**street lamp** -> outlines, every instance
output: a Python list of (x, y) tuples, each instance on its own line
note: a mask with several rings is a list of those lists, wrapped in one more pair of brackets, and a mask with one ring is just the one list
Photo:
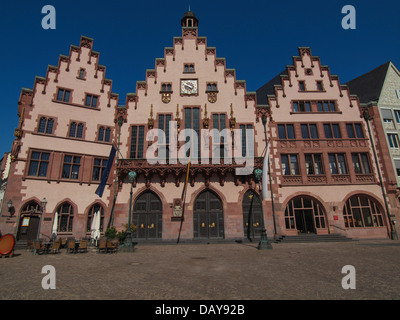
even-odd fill
[(13, 215), (12, 204), (12, 200), (9, 200), (7, 204), (8, 210), (8, 211), (10, 214), (11, 217)]
[(272, 245), (270, 244), (268, 240), (264, 222), (263, 203), (261, 195), (260, 197), (261, 191), (260, 183), (262, 176), (262, 170), (258, 168), (254, 171), (256, 182), (258, 182), (259, 188), (259, 194), (258, 194), (261, 204), (261, 215), (262, 229), (261, 238), (258, 247), (259, 250), (272, 249)]
[(130, 194), (129, 213), (128, 226), (124, 243), (124, 247), (123, 251), (128, 252), (132, 252), (133, 250), (132, 240), (131, 227), (131, 222), (132, 206), (133, 186), (133, 184), (136, 178), (137, 174), (135, 171), (130, 171), (128, 174), (129, 182), (131, 183)]
[(41, 213), (39, 225), (37, 235), (37, 240), (39, 240), (40, 232), (41, 227), (44, 213), (45, 208), (47, 204), (47, 201), (45, 197), (41, 200), (40, 204), (41, 212)]

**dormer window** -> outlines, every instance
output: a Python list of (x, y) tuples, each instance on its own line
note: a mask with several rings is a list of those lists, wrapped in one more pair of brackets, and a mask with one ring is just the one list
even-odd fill
[(79, 73), (78, 78), (84, 80), (85, 78), (85, 69), (81, 68), (79, 71)]
[(193, 73), (195, 72), (194, 65), (193, 63), (187, 63), (189, 64), (184, 64), (184, 73)]
[(172, 91), (172, 87), (171, 83), (162, 83), (161, 86), (161, 92), (170, 92)]
[(209, 92), (213, 92), (217, 91), (217, 84), (215, 83), (207, 83), (207, 91)]

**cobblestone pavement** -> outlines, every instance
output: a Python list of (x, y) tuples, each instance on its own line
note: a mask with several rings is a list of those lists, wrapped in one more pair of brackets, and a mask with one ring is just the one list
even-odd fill
[[(93, 250), (87, 253), (75, 254), (68, 254), (63, 250), (60, 254), (34, 256), (30, 251), (18, 250), (14, 258), (0, 258), (0, 299), (114, 299), (123, 300), (127, 299), (178, 300), (249, 299), (253, 300), (284, 299), (400, 299), (400, 241), (382, 240), (364, 240), (360, 241), (337, 243), (287, 243), (273, 244), (273, 250), (258, 251), (255, 243), (193, 244), (176, 244), (138, 245), (133, 253), (99, 254)], [(43, 278), (42, 269), (44, 265), (53, 265), (56, 271), (56, 289), (43, 290), (41, 283)], [(341, 283), (344, 276), (341, 272), (344, 265), (353, 265), (356, 271), (356, 289), (343, 290)]]

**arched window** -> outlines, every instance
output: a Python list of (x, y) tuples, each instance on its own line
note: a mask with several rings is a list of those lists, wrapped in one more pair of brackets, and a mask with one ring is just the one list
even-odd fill
[(73, 224), (74, 213), (73, 208), (71, 204), (67, 202), (65, 202), (57, 209), (58, 217), (58, 227), (57, 231), (60, 232), (72, 232)]
[(385, 225), (383, 215), (383, 211), (378, 203), (374, 200), (364, 195), (356, 195), (349, 198), (346, 202), (345, 207), (343, 211), (345, 226), (349, 228), (366, 227), (381, 227)]
[(79, 77), (80, 79), (84, 79), (84, 75), (85, 71), (82, 67), (79, 72)]
[(96, 205), (93, 205), (88, 213), (87, 226), (87, 232), (91, 232), (91, 228), (93, 220), (95, 213), (99, 212), (100, 214), (100, 232), (103, 232), (104, 216), (104, 210), (102, 206), (98, 204), (94, 204)]
[(104, 139), (104, 127), (100, 127), (99, 130), (98, 137), (98, 141), (103, 141)]
[(47, 119), (44, 117), (43, 117), (40, 119), (38, 131), (40, 133), (44, 133), (46, 129), (46, 127)]
[(111, 136), (111, 132), (110, 128), (107, 128), (105, 132), (105, 142), (110, 142)]
[(47, 134), (52, 134), (53, 132), (53, 130), (54, 120), (51, 118), (47, 120), (47, 124), (46, 131)]
[(26, 204), (23, 208), (21, 212), (21, 215), (26, 214), (40, 214), (41, 210), (40, 205), (38, 202), (34, 201), (30, 201), (30, 202)]
[(71, 137), (75, 137), (76, 133), (76, 129), (77, 125), (75, 122), (72, 122), (70, 125), (70, 129), (69, 136)]
[(83, 125), (81, 122), (79, 125), (78, 123), (77, 132), (77, 138), (82, 138), (83, 134)]

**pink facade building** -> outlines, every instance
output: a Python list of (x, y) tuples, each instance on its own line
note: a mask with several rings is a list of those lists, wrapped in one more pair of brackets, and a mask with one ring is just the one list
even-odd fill
[[(58, 216), (57, 237), (90, 237), (92, 218), (97, 211), (101, 217), (101, 234), (111, 225), (122, 231), (128, 222), (130, 202), (134, 241), (163, 240), (258, 239), (261, 233), (263, 211), (268, 237), (296, 235), (300, 233), (321, 235), (338, 234), (356, 238), (388, 238), (393, 228), (385, 203), (369, 134), (357, 96), (352, 95), (317, 57), (312, 56), (310, 48), (299, 48), (299, 54), (283, 72), (255, 92), (247, 92), (245, 81), (237, 80), (235, 70), (227, 68), (226, 60), (217, 56), (215, 47), (207, 46), (207, 38), (198, 35), (198, 18), (189, 10), (181, 20), (182, 36), (173, 38), (173, 45), (164, 49), (164, 57), (155, 59), (154, 69), (146, 70), (144, 81), (137, 81), (135, 92), (127, 95), (125, 105), (119, 105), (119, 95), (112, 92), (112, 81), (105, 77), (105, 67), (99, 64), (99, 53), (93, 50), (93, 39), (82, 37), (79, 46), (71, 46), (69, 56), (60, 56), (58, 66), (49, 66), (45, 77), (36, 77), (33, 89), (23, 89), (18, 104), (19, 123), (12, 146), (10, 170), (3, 203), (12, 203), (9, 210), (3, 205), (0, 221), (1, 233), (14, 233), (20, 240), (51, 236), (54, 218)], [(273, 202), (270, 196), (262, 201), (253, 169), (262, 169), (267, 144), (270, 140), (271, 175)], [(105, 170), (112, 145), (119, 149), (102, 197), (95, 194)], [(243, 167), (239, 157), (251, 154), (254, 148), (254, 168), (243, 175), (236, 170)], [(190, 150), (191, 168), (178, 157), (186, 154), (184, 149), (189, 137), (194, 143)], [(129, 181), (130, 171), (136, 172), (136, 180)], [(207, 151), (200, 150), (204, 140), (208, 141)], [(187, 187), (183, 202), (182, 194), (187, 180)], [(159, 129), (167, 135), (158, 134), (154, 129)], [(205, 140), (203, 132), (210, 133)], [(196, 142), (192, 135), (200, 137)]]

